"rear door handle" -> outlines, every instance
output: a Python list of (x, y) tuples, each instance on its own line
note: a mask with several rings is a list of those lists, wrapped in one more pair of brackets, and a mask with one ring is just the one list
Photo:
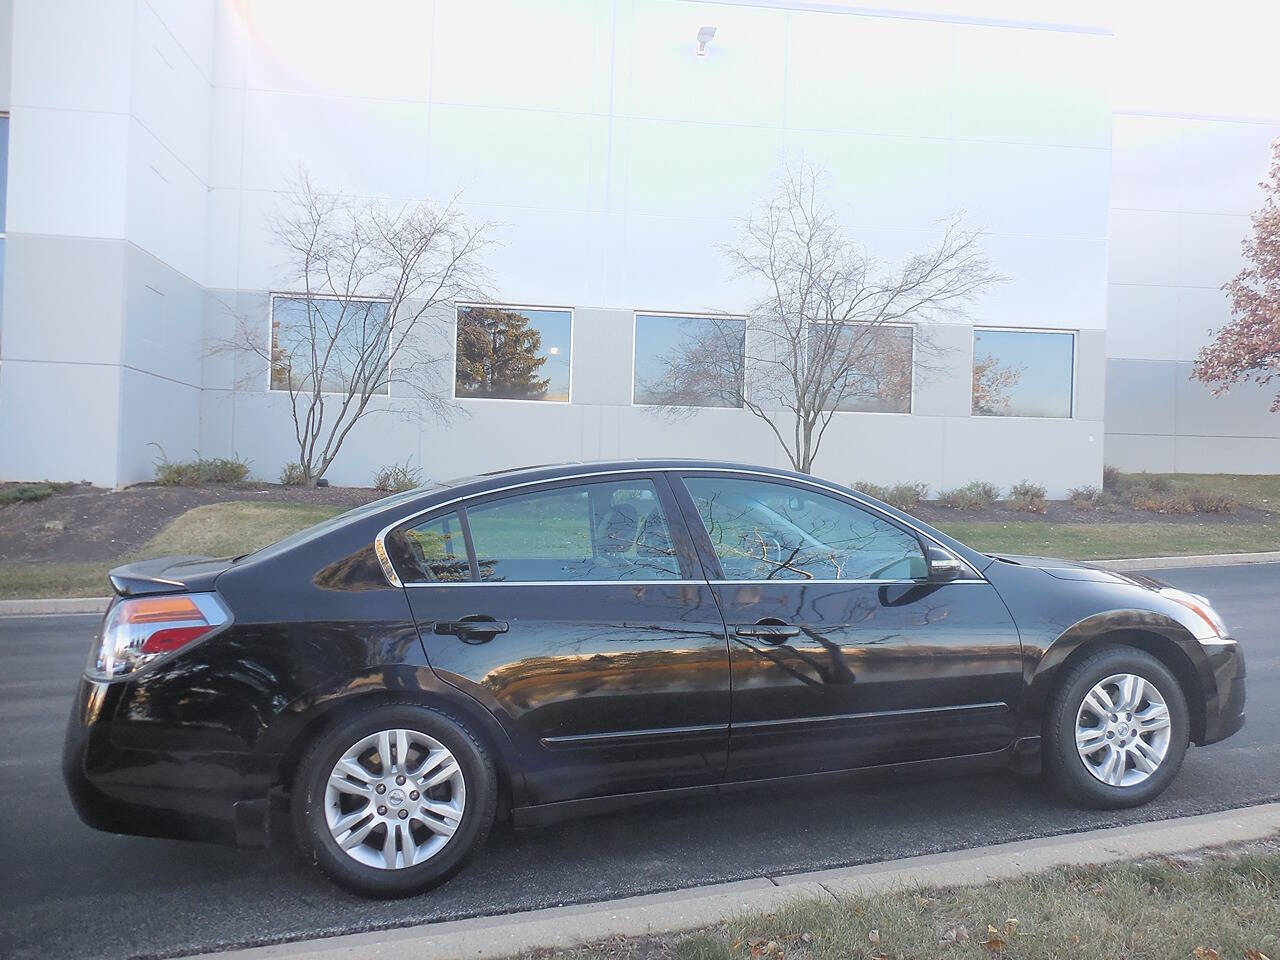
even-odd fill
[(471, 615), (455, 621), (437, 621), (434, 625), (434, 632), (443, 635), (453, 635), (467, 643), (479, 643), (486, 642), (498, 634), (507, 632), (509, 628), (508, 622), (500, 621), (486, 615)]
[(760, 639), (770, 643), (781, 643), (787, 639), (796, 637), (801, 633), (800, 628), (780, 621), (766, 621), (753, 624), (736, 625), (734, 631), (737, 636)]

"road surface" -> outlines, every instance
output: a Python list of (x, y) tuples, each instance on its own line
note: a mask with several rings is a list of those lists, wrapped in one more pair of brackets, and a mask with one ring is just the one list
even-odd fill
[(61, 782), (59, 759), (65, 719), (96, 617), (0, 618), (0, 879), (0, 957), (153, 957), (649, 893), (703, 883), (776, 875), (1222, 809), (1280, 798), (1280, 564), (1164, 571), (1163, 580), (1211, 597), (1247, 650), (1249, 722), (1243, 731), (1222, 744), (1191, 750), (1179, 777), (1164, 795), (1145, 808), (1118, 813), (1074, 810), (1041, 789), (1039, 782), (1005, 774), (871, 787), (812, 783), (712, 798), (672, 801), (528, 831), (502, 830), (457, 878), (430, 894), (398, 902), (371, 902), (338, 890), (288, 852), (241, 851), (191, 843), (114, 836), (92, 831), (77, 821)]

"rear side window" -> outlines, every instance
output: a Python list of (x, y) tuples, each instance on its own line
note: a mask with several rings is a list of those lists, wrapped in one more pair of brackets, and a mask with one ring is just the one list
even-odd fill
[(914, 536), (844, 500), (788, 484), (734, 478), (688, 477), (685, 481), (727, 580), (888, 580), (919, 579), (928, 575), (921, 544)]
[(588, 483), (525, 493), (467, 507), (467, 517), (481, 579), (492, 582), (621, 581), (679, 579), (681, 573), (668, 522), (654, 487), (648, 479)]
[(411, 560), (419, 576), (414, 578), (420, 582), (459, 582), (470, 580), (470, 567), (459, 516), (455, 511), (403, 530), (403, 535)]

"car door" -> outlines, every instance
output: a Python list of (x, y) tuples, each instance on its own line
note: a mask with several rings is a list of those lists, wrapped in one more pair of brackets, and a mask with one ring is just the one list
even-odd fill
[(430, 664), (437, 674), (485, 704), (507, 728), (523, 755), (527, 787), (535, 803), (719, 781), (726, 764), (730, 677), (727, 642), (719, 612), (665, 477), (658, 472), (618, 474), (544, 483), (496, 492), (460, 503), (404, 527), (401, 542), (416, 558), (423, 577), (405, 585)]
[(930, 582), (924, 543), (916, 532), (835, 492), (778, 477), (690, 471), (676, 483), (677, 492), (709, 572), (730, 636), (733, 707), (728, 775), (735, 780), (992, 752), (1009, 746), (1015, 738), (1014, 710), (1022, 687), (1021, 648), (1013, 620), (991, 585), (964, 565), (962, 575), (948, 581)]

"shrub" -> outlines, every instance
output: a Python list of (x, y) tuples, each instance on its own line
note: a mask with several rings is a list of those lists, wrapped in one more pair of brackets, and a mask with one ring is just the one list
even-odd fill
[(185, 462), (174, 462), (169, 460), (163, 449), (157, 444), (153, 444), (160, 453), (160, 459), (155, 462), (155, 478), (160, 485), (194, 485), (202, 483), (236, 483), (245, 480), (250, 472), (248, 463), (237, 458), (204, 458), (197, 456), (196, 460)]
[(409, 490), (421, 485), (422, 481), (421, 470), (410, 466), (407, 459), (404, 464), (397, 464), (385, 465), (375, 472), (373, 479), (373, 488), (379, 492), (395, 493)]
[(1122, 475), (1118, 467), (1107, 465), (1103, 467), (1102, 480), (1103, 489), (1109, 490), (1116, 489), (1120, 484)]
[(299, 486), (304, 484), (305, 480), (304, 472), (301, 464), (295, 462), (285, 464), (280, 475), (280, 483), (287, 486)]
[(985, 481), (974, 481), (961, 487), (941, 492), (938, 498), (939, 505), (952, 509), (969, 510), (980, 510), (991, 506), (1000, 496), (1000, 489), (993, 484)]
[(1081, 509), (1094, 509), (1103, 502), (1103, 491), (1092, 485), (1085, 485), (1069, 490), (1069, 497), (1075, 506)]
[(1130, 495), (1130, 503), (1137, 509), (1153, 512), (1169, 514), (1190, 514), (1197, 511), (1189, 495), (1183, 492), (1156, 492), (1148, 490), (1140, 490)]
[(42, 500), (47, 498), (66, 485), (41, 482), (42, 483), (20, 483), (0, 488), (0, 505), (21, 502), (33, 502)]
[(921, 482), (881, 485), (872, 483), (854, 482), (853, 488), (903, 511), (909, 511), (917, 508), (928, 492), (928, 485)]
[(1190, 495), (1190, 500), (1196, 512), (1207, 513), (1234, 513), (1239, 505), (1237, 499), (1230, 494), (1205, 491), (1192, 491)]
[(1045, 499), (1046, 491), (1044, 486), (1025, 480), (1011, 486), (1006, 502), (1011, 509), (1025, 512), (1046, 513), (1047, 505)]

